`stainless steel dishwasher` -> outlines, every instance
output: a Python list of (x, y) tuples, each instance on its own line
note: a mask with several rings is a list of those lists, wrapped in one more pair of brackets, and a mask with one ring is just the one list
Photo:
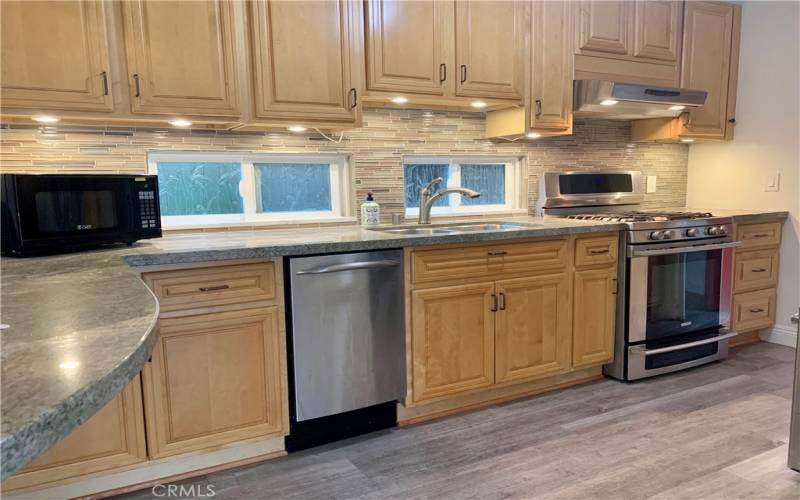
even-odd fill
[[(299, 449), (335, 439), (336, 429), (342, 430), (344, 438), (371, 429), (370, 423), (382, 423), (378, 428), (396, 424), (395, 401), (405, 395), (405, 336), (402, 250), (381, 251), (289, 258), (290, 302), (290, 358), (293, 399), (291, 406), (291, 439), (287, 439), (287, 448)], [(376, 419), (368, 408), (382, 407), (382, 416)], [(322, 434), (325, 440), (312, 439), (315, 434)], [(300, 445), (288, 444), (292, 439)]]

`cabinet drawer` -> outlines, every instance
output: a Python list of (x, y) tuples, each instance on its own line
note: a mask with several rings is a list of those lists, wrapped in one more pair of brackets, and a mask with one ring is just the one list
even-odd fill
[(735, 294), (733, 300), (731, 326), (734, 331), (740, 332), (770, 327), (774, 323), (776, 294), (775, 289), (768, 289), (752, 292)]
[(444, 280), (466, 280), (504, 273), (517, 275), (522, 274), (532, 274), (566, 268), (567, 254), (567, 239), (556, 240), (531, 241), (516, 243), (502, 243), (416, 251), (412, 252), (411, 261), (412, 282), (416, 284), (423, 283), (440, 282)]
[(275, 264), (271, 262), (262, 263), (146, 273), (144, 277), (145, 281), (151, 288), (159, 301), (161, 312), (167, 312), (256, 301), (274, 300), (276, 296)]
[(612, 265), (617, 262), (618, 248), (618, 239), (617, 235), (607, 235), (599, 237), (587, 237), (577, 238), (575, 242), (575, 266), (579, 267), (599, 265)]
[(781, 228), (782, 223), (777, 221), (764, 223), (739, 225), (737, 228), (737, 239), (742, 241), (741, 249), (745, 249), (767, 247), (776, 247), (780, 244)]
[(740, 251), (736, 252), (734, 260), (734, 292), (740, 292), (747, 291), (776, 286), (778, 274), (778, 263), (779, 255), (777, 249), (767, 249), (769, 250), (748, 251), (744, 252)]

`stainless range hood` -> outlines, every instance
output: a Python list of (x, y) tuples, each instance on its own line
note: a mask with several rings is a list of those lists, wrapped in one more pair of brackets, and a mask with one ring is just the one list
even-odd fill
[(601, 80), (574, 80), (574, 111), (576, 116), (629, 120), (678, 116), (687, 109), (704, 105), (707, 95), (707, 91), (651, 86)]

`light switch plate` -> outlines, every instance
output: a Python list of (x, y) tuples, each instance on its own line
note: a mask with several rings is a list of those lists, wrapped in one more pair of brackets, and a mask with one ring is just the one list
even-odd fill
[(766, 176), (765, 182), (765, 186), (764, 190), (767, 192), (778, 192), (780, 188), (780, 175), (779, 171), (774, 173)]
[(646, 193), (655, 193), (657, 189), (657, 176), (647, 176), (646, 179)]

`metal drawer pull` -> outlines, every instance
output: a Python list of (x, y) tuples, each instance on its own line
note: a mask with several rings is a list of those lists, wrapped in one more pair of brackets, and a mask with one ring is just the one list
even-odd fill
[(752, 235), (753, 238), (757, 238), (768, 237), (771, 235), (767, 233), (759, 233)]
[(445, 63), (441, 63), (439, 69), (440, 84), (447, 80), (447, 68)]
[(203, 292), (214, 291), (225, 290), (230, 288), (230, 286), (226, 284), (222, 285), (220, 285), (205, 287), (199, 287), (199, 291)]
[(105, 96), (109, 95), (109, 89), (107, 71), (106, 73), (105, 71), (101, 73), (102, 82), (103, 86), (103, 95)]
[(395, 267), (400, 265), (400, 261), (390, 260), (382, 260), (380, 261), (369, 261), (355, 262), (325, 266), (296, 272), (295, 275), (301, 275), (324, 274), (338, 272), (367, 269), (377, 269)]
[(675, 247), (663, 249), (658, 249), (640, 250), (629, 247), (628, 253), (630, 257), (650, 256), (669, 255), (674, 254), (704, 251), (738, 247), (742, 245), (742, 242), (738, 241), (715, 244), (704, 244), (691, 246)]
[(750, 270), (755, 273), (767, 272), (766, 271), (766, 269), (762, 268), (759, 268), (755, 269)]
[(489, 251), (488, 254), (490, 256), (499, 256), (506, 255), (507, 253), (507, 251)]
[(138, 74), (134, 74), (133, 77), (135, 85), (135, 97), (138, 97), (137, 98), (141, 96), (140, 85), (140, 81), (139, 83), (140, 78)]
[(590, 250), (590, 253), (595, 255), (602, 254), (607, 254), (609, 253), (609, 249), (605, 248), (607, 249), (597, 250)]
[(761, 308), (757, 308), (753, 309), (749, 309), (749, 312), (753, 313), (757, 313), (764, 312), (765, 310)]
[(542, 113), (542, 101), (541, 99), (537, 99), (535, 102), (535, 114), (536, 116), (540, 116)]
[(499, 292), (500, 301), (499, 310), (505, 310), (506, 308), (506, 298), (504, 293), (502, 291), (500, 294)]
[(355, 88), (351, 88), (350, 91), (351, 97), (352, 95), (350, 108), (352, 109), (356, 107), (358, 102), (357, 99), (357, 89)]
[(491, 312), (497, 312), (498, 310), (498, 298), (496, 294), (493, 294), (491, 295), (492, 299), (492, 303)]
[(677, 351), (699, 346), (718, 342), (722, 340), (728, 339), (738, 335), (736, 332), (731, 332), (711, 338), (668, 347), (653, 349), (648, 349), (642, 345), (629, 347), (629, 350), (635, 352), (646, 355), (645, 356), (665, 353)]

